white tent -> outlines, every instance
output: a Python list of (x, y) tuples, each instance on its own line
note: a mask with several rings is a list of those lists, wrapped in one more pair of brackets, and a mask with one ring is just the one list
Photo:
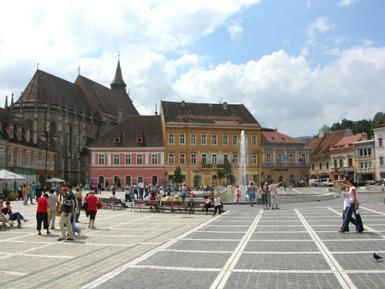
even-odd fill
[(48, 179), (47, 178), (46, 182), (53, 183), (65, 183), (65, 180), (58, 178), (54, 178), (56, 177)]
[(6, 181), (19, 180), (23, 180), (27, 179), (25, 177), (12, 172), (4, 169), (0, 170), (0, 181)]

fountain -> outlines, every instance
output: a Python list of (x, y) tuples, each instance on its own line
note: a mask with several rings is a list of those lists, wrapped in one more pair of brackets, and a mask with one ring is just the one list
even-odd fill
[(240, 153), (239, 174), (239, 186), (241, 194), (241, 202), (245, 201), (246, 199), (246, 194), (248, 182), (247, 169), (247, 142), (244, 130), (241, 131), (240, 140)]

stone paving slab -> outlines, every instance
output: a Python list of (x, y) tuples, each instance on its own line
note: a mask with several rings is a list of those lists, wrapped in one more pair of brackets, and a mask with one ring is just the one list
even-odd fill
[(193, 239), (232, 239), (241, 240), (244, 235), (244, 233), (237, 233), (229, 232), (225, 233), (205, 232), (194, 232), (186, 236), (186, 238)]
[(108, 281), (108, 288), (105, 283), (96, 288), (107, 288), (124, 289), (122, 288), (139, 289), (147, 288), (168, 289), (180, 289), (184, 288), (195, 289), (209, 288), (211, 284), (217, 276), (217, 272), (199, 272), (163, 270), (135, 269), (130, 269), (119, 275), (119, 276)]
[(384, 270), (384, 274), (385, 272), (385, 263), (383, 262), (375, 262), (373, 257), (373, 253), (371, 252), (372, 253), (340, 254), (334, 254), (334, 258), (336, 259), (343, 269), (348, 270)]
[(357, 288), (364, 289), (383, 289), (385, 286), (384, 287), (385, 281), (385, 273), (355, 273), (353, 274), (348, 274), (351, 279), (357, 287)]
[(300, 233), (265, 233), (257, 232), (252, 234), (251, 240), (274, 240), (272, 239), (279, 240), (310, 240), (311, 236), (306, 232)]
[(317, 289), (328, 289), (326, 288), (335, 289), (342, 288), (334, 274), (330, 273), (321, 274), (301, 273), (268, 273), (264, 272), (262, 273), (232, 273), (225, 287), (227, 289), (231, 289), (235, 288), (240, 289), (248, 288), (269, 289), (273, 288), (280, 289), (284, 288), (287, 289), (302, 289), (306, 288)]
[(271, 254), (267, 253), (265, 254), (248, 254), (244, 253), (237, 264), (236, 269), (243, 269), (276, 270), (328, 270), (330, 269), (327, 263), (324, 258), (321, 254)]
[(264, 252), (286, 252), (284, 251), (293, 252), (314, 252), (318, 251), (318, 249), (314, 242), (310, 241), (311, 242), (307, 242), (301, 241), (297, 242), (279, 241), (280, 242), (260, 241), (256, 242), (251, 240), (246, 246), (245, 251)]
[[(140, 265), (147, 265), (162, 266), (179, 267), (202, 268), (216, 268), (221, 269), (224, 265), (230, 256), (230, 253), (220, 254), (215, 254), (183, 252), (178, 252), (162, 251), (157, 253), (149, 258), (137, 264)], [(182, 240), (178, 242), (183, 242)]]
[(267, 226), (263, 227), (259, 226), (256, 227), (255, 232), (260, 232), (277, 231), (293, 231), (304, 230), (304, 229), (303, 225), (295, 225), (291, 226)]
[(208, 241), (188, 240), (184, 240), (181, 242), (176, 243), (171, 246), (170, 245), (170, 249), (185, 250), (196, 250), (217, 251), (225, 251), (234, 250), (237, 245), (238, 245), (239, 241), (227, 241), (223, 242), (215, 241)]
[(317, 232), (317, 235), (322, 239), (328, 239), (345, 240), (356, 239), (360, 240), (365, 239), (376, 239), (381, 240), (382, 238), (376, 234), (375, 234), (371, 232), (364, 232), (360, 234), (353, 233), (339, 234), (335, 233), (337, 232)]
[(364, 251), (384, 251), (385, 249), (385, 240), (371, 241), (367, 240), (363, 241), (358, 241), (354, 240), (354, 241), (341, 242), (331, 241), (326, 241), (324, 242), (328, 249), (333, 252), (334, 251), (357, 251), (355, 252)]

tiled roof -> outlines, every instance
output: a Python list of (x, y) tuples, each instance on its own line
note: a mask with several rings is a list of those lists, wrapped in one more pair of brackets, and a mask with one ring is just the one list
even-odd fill
[(112, 115), (118, 116), (119, 110), (123, 111), (123, 116), (134, 115), (138, 115), (137, 111), (128, 95), (122, 90), (113, 90), (106, 87), (83, 76), (79, 75), (74, 83), (79, 86), (92, 112), (96, 112), (98, 111)]
[(299, 140), (295, 138), (288, 136), (276, 131), (262, 131), (262, 143), (265, 144), (298, 144), (305, 145), (305, 142)]
[(90, 144), (89, 147), (103, 147), (107, 148), (120, 147), (164, 147), (163, 139), (163, 135), (160, 116), (128, 116), (124, 121), (111, 129), (105, 134)]
[[(33, 103), (54, 105), (64, 107), (81, 113), (85, 113), (94, 117), (99, 120), (103, 119), (103, 114), (107, 114), (116, 117), (121, 109), (124, 116), (133, 115), (139, 115), (131, 100), (124, 90), (112, 90), (83, 76), (78, 76), (74, 84), (70, 82), (40, 70), (37, 70), (32, 79), (27, 86), (22, 96), (23, 103)], [(15, 103), (21, 103), (20, 99)]]
[[(48, 104), (60, 106), (64, 106), (75, 111), (88, 113), (88, 105), (84, 97), (82, 92), (78, 86), (70, 82), (38, 69), (24, 91), (22, 98), (23, 102), (25, 103), (29, 102), (41, 104)], [(19, 100), (15, 103), (20, 103), (20, 98)]]
[(366, 133), (358, 133), (358, 134), (350, 136), (346, 136), (340, 139), (335, 145), (330, 148), (330, 151), (334, 151), (348, 148), (353, 147), (353, 143), (361, 140), (366, 139)]
[(259, 124), (246, 107), (242, 104), (229, 104), (225, 103), (221, 104), (199, 103), (179, 102), (161, 101), (162, 112), (166, 123), (193, 124), (201, 124), (224, 125), (234, 126), (251, 125), (259, 126)]
[(317, 159), (318, 159), (326, 157), (331, 147), (332, 147), (341, 139), (345, 136), (350, 134), (351, 132), (348, 130), (338, 130), (340, 131), (335, 131), (327, 132), (324, 136), (320, 138), (316, 138), (312, 140), (309, 146), (311, 149), (311, 157)]

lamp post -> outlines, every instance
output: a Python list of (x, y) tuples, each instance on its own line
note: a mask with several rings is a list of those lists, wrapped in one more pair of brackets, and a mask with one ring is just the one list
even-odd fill
[[(51, 135), (49, 131), (44, 130), (44, 131), (41, 132), (41, 138), (45, 143), (45, 158), (44, 175), (44, 191), (46, 191), (46, 184), (47, 174), (47, 170), (48, 158), (47, 160), (48, 153), (48, 149), (49, 139), (50, 135)], [(55, 143), (57, 138), (56, 134), (54, 134), (52, 135), (52, 139)]]

